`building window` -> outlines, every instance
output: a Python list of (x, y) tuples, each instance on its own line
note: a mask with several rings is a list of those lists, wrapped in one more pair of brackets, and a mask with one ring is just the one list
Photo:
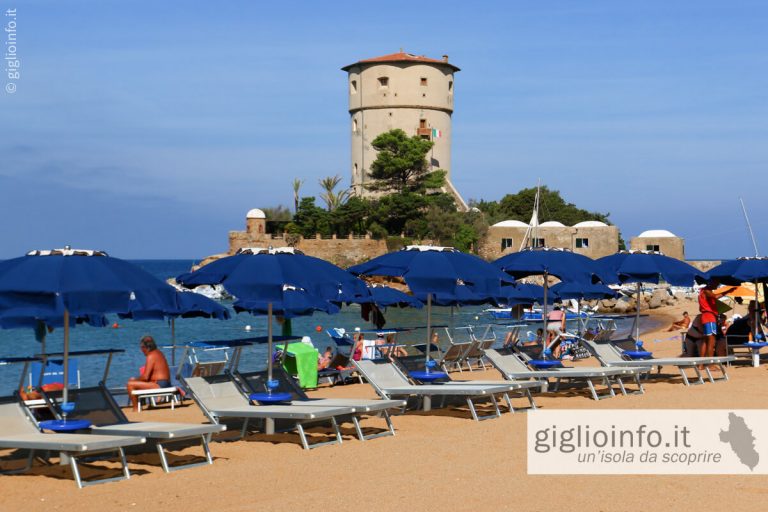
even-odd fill
[(358, 176), (358, 165), (356, 162), (353, 167), (353, 175), (356, 179)]
[(646, 250), (649, 251), (660, 252), (660, 246), (658, 245), (646, 245)]
[(378, 78), (380, 88), (388, 88), (389, 81), (388, 77), (382, 77)]
[(502, 238), (501, 241), (501, 250), (503, 251), (509, 248), (513, 247), (513, 239), (511, 238)]
[(353, 131), (353, 133), (357, 133), (358, 129), (358, 123), (357, 119), (353, 119), (352, 127)]
[(420, 80), (420, 85), (423, 86), (427, 86), (428, 84), (428, 79), (425, 77), (421, 77)]
[(453, 81), (449, 81), (448, 84), (448, 89), (449, 93), (452, 93), (453, 83)]
[(357, 82), (356, 80), (352, 80), (350, 83), (350, 90), (351, 94), (356, 94), (357, 92)]
[(575, 241), (575, 248), (588, 248), (589, 246), (589, 242), (588, 238), (576, 238)]
[(419, 122), (419, 127), (420, 129), (424, 129), (427, 128), (427, 120), (425, 119), (420, 119)]
[(533, 239), (534, 245), (534, 247), (546, 247), (545, 240), (544, 238), (536, 238), (538, 239)]

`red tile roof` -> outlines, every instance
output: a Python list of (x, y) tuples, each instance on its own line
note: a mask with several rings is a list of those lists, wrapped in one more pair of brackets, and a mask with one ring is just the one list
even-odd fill
[(372, 58), (364, 59), (352, 64), (343, 67), (342, 70), (347, 71), (352, 67), (359, 64), (370, 64), (390, 62), (408, 62), (434, 64), (443, 64), (452, 68), (456, 71), (461, 70), (456, 66), (449, 63), (446, 56), (445, 60), (439, 60), (404, 52), (403, 50), (399, 52)]

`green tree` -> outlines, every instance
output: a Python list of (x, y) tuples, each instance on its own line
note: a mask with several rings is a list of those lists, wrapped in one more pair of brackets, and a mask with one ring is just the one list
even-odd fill
[(366, 187), (370, 190), (375, 191), (404, 193), (408, 191), (413, 192), (422, 192), (429, 188), (439, 188), (444, 183), (445, 171), (431, 171), (426, 156), (433, 145), (432, 141), (415, 136), (409, 137), (403, 130), (395, 129), (378, 135), (371, 144), (378, 152), (376, 160), (370, 165), (370, 175), (373, 181)]
[(298, 212), (300, 197), (299, 193), (302, 185), (305, 181), (295, 178), (292, 183), (294, 198), (294, 212)]
[(336, 187), (342, 179), (338, 174), (332, 177), (327, 177), (319, 180), (319, 184), (324, 191), (320, 196), (326, 203), (328, 211), (332, 211), (345, 203), (350, 196), (350, 189), (344, 190), (339, 192), (335, 192)]
[(331, 212), (331, 222), (337, 234), (345, 236), (350, 233), (359, 234), (364, 234), (368, 231), (369, 219), (372, 209), (372, 203), (367, 199), (356, 196), (352, 196), (343, 204)]
[[(572, 225), (582, 221), (595, 220), (610, 224), (609, 214), (589, 211), (579, 208), (575, 205), (564, 200), (558, 190), (551, 190), (542, 185), (540, 192), (539, 222), (552, 221), (559, 221), (566, 225)], [(528, 223), (532, 214), (537, 188), (525, 188), (514, 194), (506, 194), (498, 203), (482, 201), (473, 203), (473, 205), (485, 213), (490, 224), (503, 220), (519, 220)]]
[(332, 234), (329, 212), (315, 205), (315, 197), (303, 197), (300, 202), (292, 223), (297, 228), (290, 227), (289, 233), (297, 231), (305, 237), (310, 237), (316, 234), (327, 235)]

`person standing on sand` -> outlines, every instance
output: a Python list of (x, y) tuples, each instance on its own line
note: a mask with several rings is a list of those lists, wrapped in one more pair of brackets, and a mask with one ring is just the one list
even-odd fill
[(163, 388), (171, 386), (170, 377), (170, 370), (166, 359), (164, 355), (158, 348), (152, 336), (143, 336), (140, 342), (140, 349), (145, 356), (146, 360), (142, 374), (138, 377), (131, 377), (127, 384), (127, 389), (134, 412), (138, 410), (138, 396), (134, 396), (132, 392), (135, 390), (143, 390)]
[(737, 287), (728, 287), (718, 290), (719, 280), (713, 278), (709, 280), (706, 286), (702, 288), (699, 294), (699, 306), (703, 328), (703, 336), (698, 342), (699, 355), (703, 357), (714, 357), (716, 338), (718, 332), (717, 321), (718, 317), (717, 304), (718, 297), (725, 295)]

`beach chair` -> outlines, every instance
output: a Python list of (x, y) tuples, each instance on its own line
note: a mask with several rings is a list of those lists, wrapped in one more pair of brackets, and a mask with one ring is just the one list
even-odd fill
[[(303, 405), (337, 407), (349, 407), (353, 409), (354, 413), (351, 418), (359, 439), (363, 441), (387, 435), (396, 435), (389, 412), (390, 409), (403, 409), (407, 402), (403, 400), (398, 400), (343, 398), (310, 398), (291, 376), (281, 368), (274, 368), (273, 373), (273, 379), (278, 380), (280, 386), (274, 391), (291, 393), (292, 397), (291, 405)], [(267, 370), (251, 372), (235, 372), (235, 377), (242, 385), (246, 393), (266, 392)], [(381, 415), (385, 420), (388, 427), (388, 431), (376, 434), (363, 435), (358, 415)]]
[[(501, 415), (495, 395), (500, 395), (510, 404), (508, 393), (510, 389), (509, 385), (493, 386), (478, 384), (466, 384), (446, 385), (442, 384), (422, 385), (413, 385), (394, 364), (388, 360), (363, 360), (352, 362), (373, 387), (379, 396), (385, 399), (391, 399), (395, 397), (408, 397), (413, 396), (421, 398), (423, 402), (423, 408), (426, 412), (431, 409), (431, 397), (436, 396), (449, 396), (462, 397), (469, 408), (473, 419), (477, 421), (499, 417)], [(493, 414), (478, 417), (475, 400), (487, 400), (491, 402), (494, 412)]]
[[(230, 374), (209, 377), (191, 377), (183, 380), (193, 399), (211, 423), (219, 424), (222, 419), (233, 418), (244, 420), (240, 437), (245, 437), (250, 420), (255, 419), (265, 420), (265, 433), (273, 434), (273, 422), (278, 419), (291, 420), (292, 427), (298, 434), (304, 449), (310, 449), (330, 444), (342, 444), (342, 439), (336, 417), (353, 414), (354, 409), (347, 407), (331, 407), (300, 405), (252, 405), (248, 397), (244, 394)], [(309, 444), (304, 427), (305, 425), (329, 421), (333, 431), (333, 439)]]
[[(163, 469), (166, 473), (180, 469), (189, 468), (213, 463), (209, 448), (209, 442), (213, 434), (221, 433), (227, 427), (219, 425), (154, 422), (130, 422), (104, 384), (100, 382), (98, 386), (70, 390), (68, 399), (76, 404), (75, 410), (67, 416), (71, 419), (84, 419), (92, 422), (91, 433), (128, 436), (136, 436), (152, 440), (155, 444)], [(187, 464), (171, 467), (167, 459), (168, 445), (187, 442), (199, 438), (204, 454), (205, 462)], [(51, 411), (58, 417), (59, 405), (62, 398), (62, 391), (42, 393)]]
[[(510, 386), (509, 391), (505, 397), (508, 407), (511, 412), (516, 412), (509, 399), (509, 393), (517, 392), (523, 397), (527, 398), (532, 410), (538, 409), (531, 393), (533, 391), (541, 391), (547, 387), (536, 381), (524, 380), (513, 381), (509, 379), (505, 380), (453, 380), (449, 377), (445, 377), (447, 378), (434, 380), (433, 384), (458, 385), (506, 386)], [(394, 361), (400, 372), (407, 378), (411, 371), (420, 371), (424, 369), (424, 358), (420, 355), (395, 358)]]
[[(514, 349), (501, 350), (490, 349), (486, 351), (486, 356), (490, 362), (505, 378), (518, 380), (527, 379), (533, 379), (548, 384), (550, 379), (556, 381), (551, 391), (558, 392), (562, 381), (586, 384), (593, 399), (598, 400), (614, 397), (613, 382), (617, 384), (622, 394), (644, 394), (644, 389), (639, 378), (642, 372), (648, 372), (646, 368), (615, 368), (593, 367), (555, 368), (540, 371), (529, 368), (520, 353), (514, 353)], [(627, 391), (623, 378), (633, 378), (637, 384), (637, 390)], [(607, 391), (603, 394), (598, 394), (595, 384), (604, 385)]]
[[(656, 366), (660, 373), (662, 366), (673, 366), (677, 367), (685, 386), (704, 384), (704, 379), (698, 366), (704, 365), (704, 370), (710, 382), (727, 381), (728, 377), (725, 366), (728, 363), (733, 362), (736, 358), (732, 356), (669, 358), (627, 359), (619, 348), (615, 346), (613, 342), (597, 342), (593, 340), (583, 339), (584, 344), (603, 366), (626, 367), (643, 367), (651, 369)], [(714, 379), (708, 365), (717, 365), (722, 373), (722, 378)], [(690, 382), (685, 369), (693, 370), (697, 378), (695, 382)], [(650, 372), (645, 375), (650, 376)]]
[[(146, 442), (143, 437), (116, 435), (75, 434), (69, 433), (42, 433), (34, 420), (21, 403), (15, 399), (5, 398), (0, 400), (0, 449), (13, 449), (30, 450), (24, 468), (2, 471), (6, 474), (24, 472), (31, 469), (37, 453), (51, 451), (60, 453), (62, 463), (68, 462), (78, 488), (99, 483), (129, 479), (130, 475), (123, 447), (140, 445)], [(122, 476), (85, 481), (81, 478), (78, 463), (80, 458), (116, 453), (121, 464)]]
[[(461, 364), (464, 359), (465, 354), (467, 353), (473, 344), (473, 342), (463, 342), (459, 343), (452, 343), (445, 351), (437, 362), (438, 366), (448, 373), (452, 368), (460, 371), (463, 371)], [(423, 356), (419, 356), (423, 362)]]

